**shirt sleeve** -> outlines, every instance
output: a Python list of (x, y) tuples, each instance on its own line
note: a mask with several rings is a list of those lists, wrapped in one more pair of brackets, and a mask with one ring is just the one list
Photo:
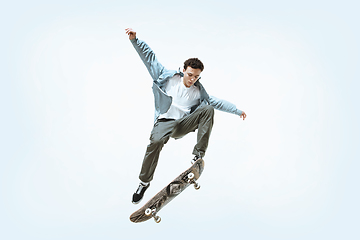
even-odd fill
[(163, 65), (159, 62), (155, 54), (151, 48), (143, 41), (138, 39), (139, 38), (135, 38), (131, 40), (130, 40), (141, 59), (147, 68), (150, 74), (154, 81), (156, 81), (162, 73), (166, 70)]
[(229, 102), (225, 100), (220, 99), (210, 95), (208, 100), (210, 105), (214, 107), (215, 109), (230, 113), (235, 114), (240, 116), (242, 113), (242, 111), (238, 109), (237, 109), (236, 105)]

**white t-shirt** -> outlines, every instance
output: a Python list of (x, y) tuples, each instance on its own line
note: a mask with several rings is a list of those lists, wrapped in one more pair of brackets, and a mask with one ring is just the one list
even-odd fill
[(175, 75), (168, 81), (165, 90), (168, 95), (172, 97), (172, 103), (169, 109), (166, 113), (159, 115), (159, 119), (163, 118), (178, 119), (190, 114), (191, 107), (199, 103), (200, 99), (200, 90), (194, 85), (188, 88), (184, 85), (183, 80), (179, 75)]

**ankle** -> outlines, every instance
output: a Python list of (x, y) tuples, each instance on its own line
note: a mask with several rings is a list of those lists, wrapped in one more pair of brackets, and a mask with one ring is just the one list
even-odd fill
[(145, 182), (140, 180), (140, 183), (145, 186), (147, 186), (151, 183), (149, 182)]

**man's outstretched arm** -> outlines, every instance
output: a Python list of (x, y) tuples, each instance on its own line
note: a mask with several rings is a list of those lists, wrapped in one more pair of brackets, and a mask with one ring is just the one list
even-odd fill
[(210, 105), (211, 105), (216, 109), (226, 112), (238, 115), (239, 116), (245, 120), (246, 116), (247, 116), (245, 112), (241, 110), (237, 109), (237, 107), (233, 104), (225, 100), (220, 99), (210, 95), (208, 100)]
[(141, 59), (147, 68), (150, 74), (154, 81), (156, 81), (159, 77), (165, 70), (165, 68), (160, 64), (151, 48), (143, 41), (139, 40), (136, 36), (136, 32), (132, 29), (130, 28), (125, 29), (125, 30), (128, 35), (131, 42), (138, 53)]

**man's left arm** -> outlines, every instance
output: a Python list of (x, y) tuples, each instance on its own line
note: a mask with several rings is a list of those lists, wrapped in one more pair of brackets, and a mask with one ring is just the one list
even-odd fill
[(225, 100), (220, 99), (210, 95), (208, 101), (210, 105), (214, 107), (215, 109), (230, 113), (240, 116), (241, 119), (242, 117), (244, 121), (246, 117), (246, 116), (245, 112), (241, 110), (237, 109), (236, 105), (233, 104)]

